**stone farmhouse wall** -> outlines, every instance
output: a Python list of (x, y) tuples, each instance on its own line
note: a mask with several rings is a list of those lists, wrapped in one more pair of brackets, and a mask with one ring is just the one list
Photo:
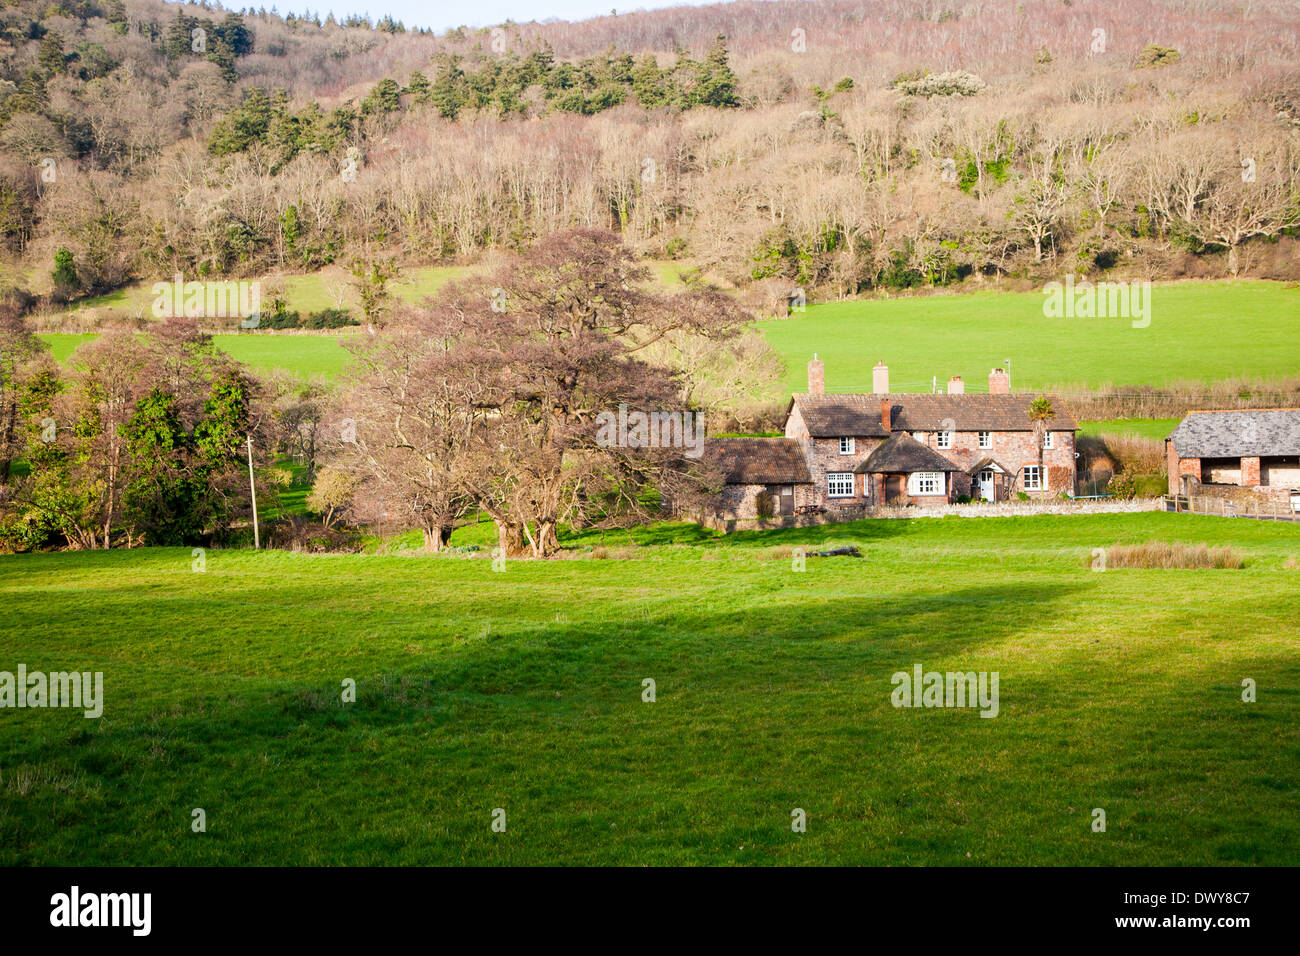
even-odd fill
[[(765, 489), (771, 491), (775, 497), (777, 491), (782, 485), (755, 484), (729, 484), (724, 487), (721, 497), (720, 513), (726, 515), (736, 515), (755, 516), (757, 512), (757, 498)], [(814, 492), (814, 487), (806, 484), (793, 484), (794, 505), (796, 509), (816, 506), (819, 502)]]

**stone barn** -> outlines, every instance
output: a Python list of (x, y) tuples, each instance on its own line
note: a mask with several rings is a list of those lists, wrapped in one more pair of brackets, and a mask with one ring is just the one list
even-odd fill
[(1175, 495), (1214, 494), (1229, 488), (1247, 489), (1260, 498), (1289, 505), (1293, 491), (1300, 491), (1300, 409), (1255, 409), (1251, 410), (1196, 410), (1189, 412), (1166, 440), (1169, 493)]

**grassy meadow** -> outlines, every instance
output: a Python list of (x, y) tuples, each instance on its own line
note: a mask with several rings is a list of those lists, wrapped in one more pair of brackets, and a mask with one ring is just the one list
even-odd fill
[[(482, 551), (427, 557), (390, 542), (379, 554), (319, 556), (211, 549), (200, 573), (189, 548), (0, 556), (0, 670), (103, 670), (106, 705), (99, 721), (65, 710), (0, 710), (0, 864), (1231, 864), (1300, 864), (1300, 528), (1286, 524), (1147, 513), (1075, 517), (886, 520), (722, 537), (688, 524), (568, 536), (565, 559), (511, 562), (498, 574)], [(891, 673), (925, 669), (1000, 672), (1000, 713), (891, 707)], [(1240, 570), (1089, 570), (1092, 549), (1149, 541), (1231, 544), (1247, 561)], [(795, 573), (791, 547), (856, 542), (864, 558), (811, 558)], [(456, 545), (487, 541), (482, 526), (457, 533)], [(790, 831), (793, 808), (807, 811), (807, 833)], [(206, 810), (207, 833), (191, 832), (192, 809)], [(1242, 679), (1257, 681), (1258, 702), (1242, 702)], [(340, 702), (343, 680), (357, 681), (356, 703)], [(506, 810), (507, 832), (491, 831), (493, 809)], [(1107, 811), (1106, 833), (1090, 830), (1096, 807)], [(642, 702), (644, 679), (656, 681), (656, 702)]]
[(1297, 320), (1300, 316), (1300, 284), (1242, 281), (1160, 283), (1153, 286), (1150, 326), (1133, 329), (1131, 319), (1056, 319), (1043, 316), (1043, 293), (982, 293), (836, 302), (808, 306), (807, 312), (759, 324), (769, 343), (787, 360), (786, 383), (793, 392), (807, 390), (806, 364), (815, 351), (825, 361), (827, 391), (870, 390), (872, 367), (881, 359), (890, 367), (891, 385), (895, 391), (929, 391), (934, 376), (942, 387), (950, 375), (962, 375), (970, 391), (986, 390), (989, 369), (1011, 359), (1012, 388), (1040, 388), (1057, 385), (1161, 385), (1180, 380), (1208, 382), (1227, 378), (1292, 375), (1300, 365)]
[(1100, 421), (1078, 421), (1080, 434), (1106, 434), (1142, 438), (1163, 442), (1178, 425), (1182, 419), (1174, 418), (1122, 418)]
[[(1300, 308), (1300, 285), (1244, 280), (1235, 282), (1180, 282), (1155, 285), (1151, 326), (1135, 330), (1127, 319), (1049, 319), (1042, 316), (1042, 293), (975, 293), (819, 303), (788, 319), (760, 322), (757, 327), (786, 362), (785, 386), (792, 391), (806, 391), (806, 363), (815, 351), (825, 360), (828, 391), (870, 390), (872, 365), (883, 358), (890, 367), (894, 391), (928, 391), (935, 375), (942, 386), (951, 374), (961, 374), (973, 392), (986, 388), (988, 369), (1010, 357), (1013, 387), (1132, 385), (1163, 385), (1175, 380), (1213, 381), (1239, 376), (1290, 375), (1300, 366), (1300, 345), (1295, 334)], [(335, 335), (231, 334), (217, 339), (221, 348), (258, 370), (286, 369), (303, 377), (337, 378), (349, 357), (340, 342), (354, 331)], [(306, 313), (334, 306), (344, 277), (327, 272), (279, 279), (291, 308)], [(460, 267), (432, 267), (411, 270), (395, 290), (404, 301), (419, 301), (466, 271)], [(84, 305), (148, 313), (148, 287), (141, 284)], [(61, 361), (90, 335), (48, 334), (43, 336)], [(681, 263), (650, 263), (657, 282), (665, 288), (680, 286)]]

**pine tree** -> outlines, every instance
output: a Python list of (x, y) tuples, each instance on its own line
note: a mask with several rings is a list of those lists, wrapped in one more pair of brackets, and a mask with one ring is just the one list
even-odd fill
[(728, 63), (728, 56), (725, 36), (719, 33), (700, 70), (700, 79), (693, 92), (693, 101), (701, 105), (723, 108), (735, 108), (741, 106), (737, 91), (738, 80)]

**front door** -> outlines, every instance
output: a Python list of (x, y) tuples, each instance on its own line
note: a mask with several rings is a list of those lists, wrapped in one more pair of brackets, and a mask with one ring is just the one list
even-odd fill
[(978, 473), (979, 494), (985, 500), (990, 502), (995, 500), (995, 484), (994, 471), (991, 469), (983, 469)]
[(904, 476), (900, 475), (887, 475), (885, 478), (885, 503), (888, 505), (895, 504), (903, 497), (904, 491)]
[(777, 497), (777, 504), (776, 513), (780, 516), (789, 516), (794, 514), (794, 504), (793, 487), (789, 485), (779, 487), (779, 493)]

